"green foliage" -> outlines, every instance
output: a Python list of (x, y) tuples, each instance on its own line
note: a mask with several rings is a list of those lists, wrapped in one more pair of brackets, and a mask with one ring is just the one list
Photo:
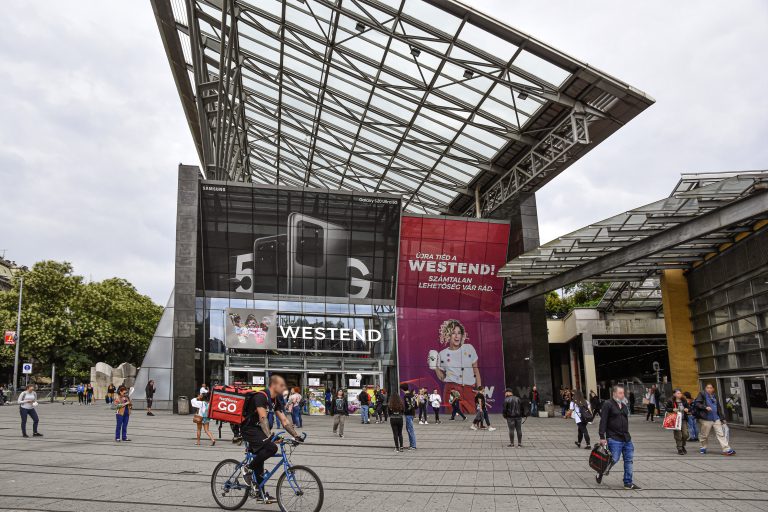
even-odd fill
[[(64, 262), (44, 261), (38, 263), (30, 270), (23, 273), (24, 281), (21, 335), (21, 359), (25, 361), (34, 358), (38, 369), (49, 368), (53, 362), (57, 367), (57, 374), (85, 379), (89, 377), (90, 367), (100, 360), (112, 365), (128, 362), (139, 365), (151, 339), (163, 309), (146, 296), (142, 295), (125, 279), (113, 278), (98, 282), (85, 283), (82, 277), (74, 274), (71, 264)], [(0, 330), (15, 330), (18, 293), (19, 274), (14, 279), (13, 289), (0, 293)], [(1, 347), (0, 352), (0, 368), (7, 368), (13, 364), (13, 347)]]
[(593, 307), (598, 304), (608, 287), (610, 283), (603, 283), (581, 282), (563, 288), (562, 296), (556, 291), (552, 291), (547, 294), (545, 300), (545, 305), (546, 313), (549, 318), (562, 318), (566, 315), (573, 309), (579, 307)]

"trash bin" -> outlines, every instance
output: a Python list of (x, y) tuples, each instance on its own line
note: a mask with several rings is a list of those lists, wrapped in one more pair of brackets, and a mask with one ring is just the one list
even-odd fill
[(545, 404), (545, 410), (547, 414), (548, 417), (554, 417), (555, 415), (555, 404), (549, 401)]
[(189, 401), (188, 397), (184, 396), (179, 396), (177, 406), (177, 413), (180, 415), (189, 415)]

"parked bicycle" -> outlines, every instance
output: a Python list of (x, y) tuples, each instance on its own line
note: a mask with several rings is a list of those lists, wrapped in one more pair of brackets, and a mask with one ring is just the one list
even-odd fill
[[(284, 437), (282, 431), (273, 435), (271, 439), (279, 446), (279, 451), (274, 457), (280, 459), (270, 471), (265, 472), (262, 482), (257, 486), (246, 482), (245, 475), (254, 455), (247, 448), (244, 460), (227, 459), (220, 462), (213, 471), (211, 482), (211, 489), (215, 502), (224, 510), (236, 510), (242, 507), (250, 496), (259, 500), (266, 488), (267, 483), (282, 467), (283, 471), (278, 480), (276, 488), (276, 499), (281, 512), (319, 512), (322, 507), (324, 496), (323, 486), (317, 474), (306, 466), (292, 464), (290, 458), (294, 449), (302, 443), (294, 439)], [(306, 437), (305, 432), (302, 436), (302, 442)]]

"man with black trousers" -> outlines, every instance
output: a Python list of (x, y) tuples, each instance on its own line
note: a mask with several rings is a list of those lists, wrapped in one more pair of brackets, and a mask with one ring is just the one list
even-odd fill
[[(625, 402), (625, 390), (623, 386), (617, 385), (612, 388), (612, 398), (604, 403), (600, 414), (601, 418), (599, 428), (600, 444), (608, 446), (612, 459), (611, 467), (616, 464), (623, 455), (624, 461), (624, 474), (623, 478), (624, 488), (630, 490), (637, 490), (641, 488), (633, 483), (633, 468), (634, 448), (629, 431), (628, 424), (629, 409)], [(597, 483), (601, 483), (603, 474), (596, 475)]]
[[(262, 481), (264, 472), (264, 462), (278, 452), (278, 446), (272, 439), (272, 433), (268, 420), (268, 413), (273, 412), (281, 422), (285, 430), (298, 441), (303, 442), (303, 438), (299, 435), (291, 421), (290, 416), (285, 416), (283, 402), (279, 399), (287, 387), (284, 380), (280, 375), (271, 375), (268, 387), (265, 391), (260, 391), (249, 396), (244, 407), (244, 415), (245, 419), (242, 426), (242, 436), (248, 443), (249, 450), (254, 456), (244, 477), (247, 483), (251, 484), (255, 491)], [(265, 489), (260, 492), (262, 501), (266, 504), (275, 502)]]
[(505, 389), (505, 398), (502, 413), (507, 422), (509, 433), (510, 444), (507, 446), (515, 448), (514, 433), (517, 432), (518, 447), (522, 447), (522, 405), (520, 399), (515, 396), (511, 388)]

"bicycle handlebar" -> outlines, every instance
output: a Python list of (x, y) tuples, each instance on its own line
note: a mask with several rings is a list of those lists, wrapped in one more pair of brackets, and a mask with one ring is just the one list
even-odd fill
[(276, 442), (280, 440), (287, 442), (295, 446), (297, 446), (305, 441), (307, 437), (307, 432), (302, 432), (301, 438), (292, 438), (288, 439), (284, 437), (285, 431), (279, 431), (274, 433), (270, 439), (271, 441)]

